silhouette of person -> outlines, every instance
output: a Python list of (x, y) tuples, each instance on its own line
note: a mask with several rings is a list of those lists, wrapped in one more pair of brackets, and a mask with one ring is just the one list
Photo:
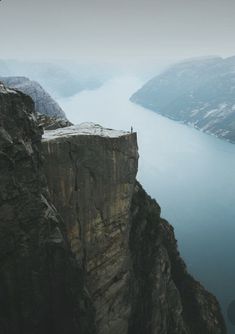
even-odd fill
[(131, 133), (133, 133), (133, 127), (131, 125)]

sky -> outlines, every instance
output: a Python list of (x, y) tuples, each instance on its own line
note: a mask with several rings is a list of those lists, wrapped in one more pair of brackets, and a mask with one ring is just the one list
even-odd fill
[(1, 0), (0, 5), (0, 22), (1, 58), (34, 59), (70, 59), (91, 62), (138, 64), (146, 64), (156, 62), (170, 62), (186, 58), (209, 55), (231, 56), (235, 54), (234, 32), (235, 28), (235, 0), (94, 0)]

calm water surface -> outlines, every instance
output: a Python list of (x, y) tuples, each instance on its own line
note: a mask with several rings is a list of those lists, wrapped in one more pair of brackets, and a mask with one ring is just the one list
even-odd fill
[[(129, 102), (129, 97), (143, 84), (138, 79), (130, 77), (123, 77), (114, 79), (95, 91), (85, 91), (71, 98), (59, 101), (71, 121), (75, 123), (90, 121), (98, 123), (104, 126), (119, 129), (130, 130), (131, 126), (137, 131), (140, 156), (138, 178), (150, 195), (157, 199), (162, 208), (162, 216), (167, 219), (174, 226), (181, 253), (185, 260), (191, 273), (218, 297), (225, 313), (228, 305), (235, 297), (235, 156), (235, 145), (223, 141), (176, 122)], [(229, 333), (233, 333), (232, 326)]]

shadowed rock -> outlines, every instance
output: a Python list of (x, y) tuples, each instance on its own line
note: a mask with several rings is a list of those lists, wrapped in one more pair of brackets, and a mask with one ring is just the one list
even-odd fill
[(34, 104), (30, 97), (6, 88), (0, 83), (0, 301), (0, 334), (60, 334), (95, 333), (93, 307), (84, 284), (84, 272), (78, 265), (70, 251), (65, 232), (64, 224), (50, 200), (42, 170), (41, 147), (41, 132), (35, 121)]

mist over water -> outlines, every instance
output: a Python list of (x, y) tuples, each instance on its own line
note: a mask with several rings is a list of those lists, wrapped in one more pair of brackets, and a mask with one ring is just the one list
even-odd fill
[(130, 130), (131, 126), (137, 131), (140, 156), (138, 178), (149, 194), (158, 201), (162, 209), (162, 216), (168, 220), (174, 226), (181, 253), (186, 262), (191, 273), (218, 297), (225, 311), (231, 300), (235, 299), (235, 269), (233, 265), (235, 250), (234, 238), (235, 232), (235, 179), (234, 175), (235, 165), (235, 145), (228, 143), (166, 118), (134, 104), (129, 101), (129, 97), (143, 84), (139, 79), (132, 77), (120, 77), (109, 81), (100, 88), (94, 91), (84, 91), (72, 97), (58, 101), (73, 124), (90, 121), (112, 128)]

